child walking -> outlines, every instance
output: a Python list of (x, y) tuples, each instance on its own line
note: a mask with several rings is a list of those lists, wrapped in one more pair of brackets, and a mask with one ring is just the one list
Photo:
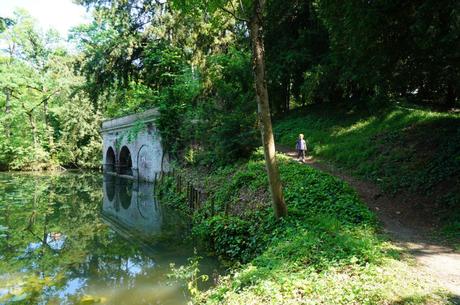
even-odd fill
[(307, 149), (306, 141), (304, 139), (304, 135), (300, 133), (296, 143), (296, 149), (298, 153), (298, 157), (299, 161), (304, 162), (305, 158), (305, 153)]

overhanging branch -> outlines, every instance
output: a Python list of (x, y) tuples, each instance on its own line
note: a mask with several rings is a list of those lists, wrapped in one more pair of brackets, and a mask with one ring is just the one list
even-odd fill
[(229, 10), (224, 7), (220, 7), (220, 9), (234, 17), (237, 20), (243, 22), (249, 22), (249, 20), (247, 19), (236, 15), (236, 13)]

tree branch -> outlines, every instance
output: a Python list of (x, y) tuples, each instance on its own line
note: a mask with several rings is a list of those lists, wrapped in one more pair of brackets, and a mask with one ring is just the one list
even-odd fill
[(224, 7), (220, 7), (220, 9), (227, 13), (231, 15), (237, 20), (243, 22), (249, 22), (249, 20), (245, 18), (237, 16), (236, 13), (229, 10)]
[(39, 88), (29, 85), (26, 85), (27, 88), (35, 90), (41, 93), (43, 93), (43, 90)]

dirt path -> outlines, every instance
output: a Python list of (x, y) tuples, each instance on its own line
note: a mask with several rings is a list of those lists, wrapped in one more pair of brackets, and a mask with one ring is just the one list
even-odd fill
[[(434, 217), (420, 207), (419, 201), (428, 199), (411, 194), (400, 193), (394, 196), (386, 194), (374, 183), (358, 179), (324, 162), (319, 161), (311, 157), (307, 157), (305, 164), (335, 176), (345, 181), (356, 190), (362, 200), (375, 212), (382, 223), (385, 231), (394, 243), (413, 255), (423, 273), (430, 275), (437, 282), (451, 292), (460, 300), (460, 254), (447, 246), (443, 245), (433, 237), (433, 231), (436, 227), (436, 223), (428, 221)], [(291, 149), (277, 146), (277, 150), (296, 160), (296, 152)]]

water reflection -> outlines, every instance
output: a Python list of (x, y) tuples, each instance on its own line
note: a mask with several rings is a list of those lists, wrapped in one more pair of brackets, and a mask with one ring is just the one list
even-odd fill
[(162, 216), (160, 207), (154, 197), (152, 183), (140, 182), (109, 175), (104, 175), (103, 186), (104, 194), (103, 199), (102, 214), (105, 220), (116, 229), (123, 232), (123, 228), (133, 230), (138, 234), (143, 235), (149, 235), (153, 233), (160, 233), (162, 224)]
[[(180, 266), (187, 262), (187, 258), (193, 256), (194, 246), (192, 242), (183, 237), (189, 236), (189, 223), (180, 215), (163, 207), (154, 199), (152, 185), (107, 176), (103, 177), (93, 174), (68, 174), (56, 176), (42, 176), (0, 173), (0, 304), (92, 304), (96, 303), (111, 304), (187, 304), (188, 296), (185, 283), (171, 282), (168, 278), (170, 262)], [(216, 266), (215, 260), (209, 258), (202, 261), (200, 268), (210, 275)]]

